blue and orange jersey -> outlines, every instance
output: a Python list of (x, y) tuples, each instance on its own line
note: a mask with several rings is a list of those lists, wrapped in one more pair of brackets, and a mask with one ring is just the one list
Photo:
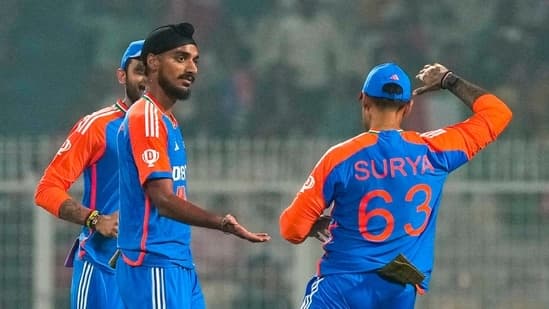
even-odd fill
[(147, 93), (130, 108), (121, 126), (118, 136), (119, 161), (120, 165), (120, 193), (127, 198), (121, 199), (120, 208), (118, 245), (122, 252), (122, 257), (127, 264), (134, 266), (144, 265), (149, 266), (157, 266), (178, 265), (189, 268), (194, 268), (190, 247), (191, 231), (190, 226), (159, 214), (158, 210), (144, 191), (143, 187), (147, 181), (158, 179), (171, 179), (173, 183), (173, 192), (181, 198), (186, 199), (187, 176), (187, 160), (184, 141), (179, 125), (171, 113), (165, 112), (151, 94)]
[(433, 265), (436, 222), (445, 180), (450, 173), (470, 160), (482, 149), (499, 135), (509, 123), (512, 115), (507, 106), (494, 95), (488, 94), (478, 97), (473, 106), (473, 115), (464, 122), (422, 134), (411, 131), (394, 130), (378, 131), (371, 130), (330, 148), (319, 161), (289, 207), (280, 216), (280, 229), (282, 237), (295, 244), (305, 240), (314, 223), (325, 210), (331, 206), (332, 221), (330, 225), (331, 238), (323, 247), (325, 252), (318, 263), (317, 272), (319, 276), (338, 273), (368, 272), (381, 268), (401, 253), (426, 275), (421, 287), (427, 289)]
[[(91, 209), (95, 209), (104, 214), (110, 214), (118, 210), (118, 176), (116, 139), (118, 130), (128, 106), (119, 99), (116, 104), (102, 109), (84, 117), (74, 125), (66, 139), (45, 171), (36, 189), (35, 198), (35, 203), (54, 215), (58, 217), (61, 204), (70, 198), (68, 191), (74, 182), (83, 174), (84, 182), (84, 191), (82, 201), (82, 205)], [(97, 264), (110, 271), (108, 260), (116, 249), (116, 239), (105, 237), (83, 226), (79, 238), (79, 256), (84, 257), (89, 261)]]

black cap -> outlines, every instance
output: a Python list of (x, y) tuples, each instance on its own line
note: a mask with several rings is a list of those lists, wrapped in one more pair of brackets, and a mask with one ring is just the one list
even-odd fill
[(155, 54), (159, 54), (178, 47), (189, 44), (197, 45), (192, 36), (194, 32), (194, 28), (192, 24), (184, 22), (184, 23), (166, 25), (157, 28), (150, 33), (145, 40), (141, 54), (142, 59), (146, 64), (146, 58), (149, 53)]

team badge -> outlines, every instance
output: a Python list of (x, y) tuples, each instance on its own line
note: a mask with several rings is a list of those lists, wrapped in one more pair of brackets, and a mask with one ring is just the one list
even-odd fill
[(66, 139), (60, 148), (57, 153), (57, 155), (60, 155), (65, 152), (69, 150), (71, 147), (72, 146), (70, 140), (68, 139)]
[(300, 192), (304, 192), (306, 190), (313, 188), (315, 184), (315, 180), (313, 176), (311, 175), (310, 175), (304, 184), (300, 191)]
[(142, 154), (142, 159), (148, 166), (149, 167), (153, 167), (155, 162), (156, 163), (159, 159), (159, 152), (153, 149), (146, 149)]

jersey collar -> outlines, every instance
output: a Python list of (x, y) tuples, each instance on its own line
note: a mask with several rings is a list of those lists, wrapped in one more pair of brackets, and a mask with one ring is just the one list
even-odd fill
[(165, 115), (166, 115), (171, 122), (173, 127), (177, 127), (178, 123), (174, 115), (170, 112), (166, 112), (163, 107), (159, 104), (154, 96), (149, 92), (148, 92), (143, 95), (143, 96), (145, 99), (153, 104)]
[[(368, 133), (377, 134), (378, 134), (382, 132), (382, 130), (379, 130), (377, 130), (371, 129), (367, 131)], [(391, 131), (403, 132), (403, 130), (401, 129), (393, 129), (395, 130), (390, 130)], [(383, 131), (389, 131), (389, 130), (383, 130)]]
[(114, 106), (119, 110), (125, 113), (127, 112), (128, 108), (128, 107), (124, 102), (123, 100), (119, 99), (118, 99)]

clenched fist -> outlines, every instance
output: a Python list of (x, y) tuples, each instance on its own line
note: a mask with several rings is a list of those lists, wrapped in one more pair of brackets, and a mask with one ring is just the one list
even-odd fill
[(415, 77), (422, 82), (424, 86), (418, 88), (413, 91), (413, 95), (418, 95), (422, 94), (426, 92), (438, 90), (442, 88), (443, 81), (446, 76), (450, 71), (444, 66), (438, 63), (430, 64), (424, 66)]

